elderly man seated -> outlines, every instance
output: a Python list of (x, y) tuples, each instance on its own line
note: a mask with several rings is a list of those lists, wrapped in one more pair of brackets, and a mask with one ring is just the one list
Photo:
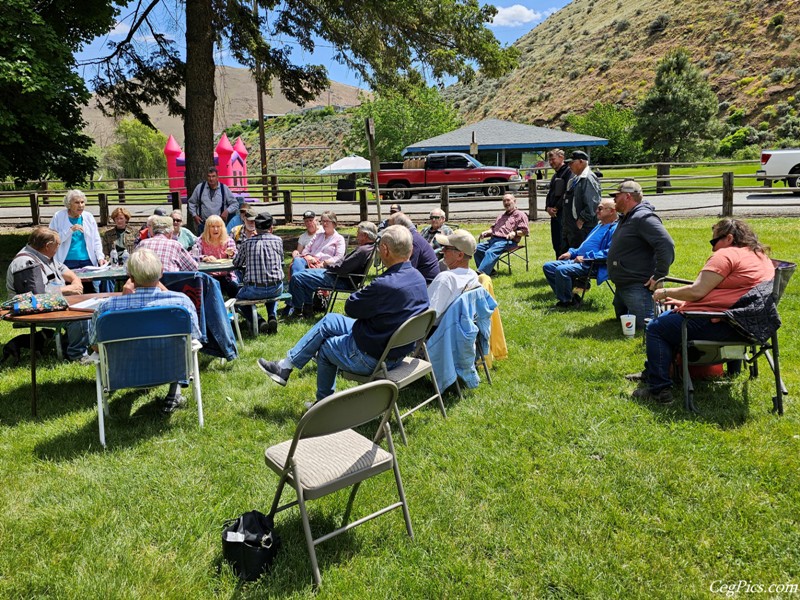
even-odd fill
[(472, 234), (464, 230), (459, 230), (449, 235), (438, 234), (435, 239), (440, 245), (444, 254), (444, 260), (448, 269), (440, 272), (427, 288), (431, 307), (435, 309), (437, 314), (437, 322), (453, 301), (465, 290), (479, 285), (477, 273), (468, 267), (476, 248), (476, 241)]
[(445, 222), (445, 212), (438, 208), (434, 208), (430, 212), (429, 216), (430, 224), (423, 228), (420, 234), (433, 248), (438, 258), (442, 258), (441, 245), (435, 239), (439, 234), (448, 236), (454, 232)]
[[(605, 261), (617, 223), (617, 216), (614, 199), (603, 199), (596, 210), (599, 219), (598, 223), (591, 231), (578, 248), (571, 248), (560, 256), (558, 260), (544, 263), (543, 268), (544, 275), (554, 292), (558, 301), (555, 308), (570, 308), (578, 306), (581, 300), (579, 296), (573, 294), (573, 283), (575, 278), (584, 277), (589, 274), (592, 261), (597, 260)], [(602, 272), (598, 274), (598, 283), (607, 280), (607, 272), (603, 265)]]
[(165, 272), (186, 271), (197, 271), (198, 264), (185, 248), (174, 238), (173, 217), (153, 215), (147, 220), (148, 236), (139, 243), (138, 248), (145, 248), (154, 252), (159, 259)]
[(503, 253), (515, 247), (521, 238), (529, 234), (529, 228), (527, 215), (517, 208), (515, 195), (508, 193), (503, 196), (504, 212), (499, 216), (491, 227), (480, 234), (479, 238), (488, 238), (488, 240), (478, 244), (475, 253), (475, 262), (479, 272), (484, 273), (491, 276), (498, 260)]
[(355, 290), (355, 284), (360, 283), (373, 251), (375, 241), (377, 237), (377, 228), (372, 222), (364, 221), (359, 224), (356, 237), (357, 247), (341, 259), (328, 259), (323, 262), (324, 268), (314, 268), (301, 271), (294, 275), (290, 281), (288, 288), (292, 298), (289, 308), (288, 315), (304, 316), (313, 316), (312, 300), (315, 291), (320, 288), (334, 288), (347, 291)]
[[(327, 314), (290, 350), (284, 359), (274, 362), (259, 358), (258, 365), (273, 381), (285, 386), (294, 368), (303, 368), (316, 355), (317, 367), (317, 401), (334, 393), (337, 373), (339, 368), (361, 375), (371, 375), (392, 335), (405, 321), (427, 309), (429, 304), (424, 278), (409, 262), (412, 249), (411, 235), (406, 227), (394, 225), (385, 229), (380, 240), (378, 251), (386, 270), (367, 286), (351, 295), (345, 305), (346, 316), (334, 313)], [(389, 354), (387, 367), (391, 368), (413, 349), (413, 345), (396, 349)]]
[[(38, 294), (49, 292), (65, 295), (83, 294), (83, 286), (80, 278), (62, 263), (54, 259), (60, 244), (60, 238), (57, 232), (45, 226), (33, 227), (26, 246), (12, 259), (7, 271), (6, 285), (9, 297), (27, 292)], [(90, 363), (86, 352), (88, 345), (88, 325), (86, 321), (64, 323), (68, 342), (66, 353), (68, 360)]]
[(397, 212), (388, 217), (389, 225), (400, 225), (406, 227), (412, 235), (413, 250), (410, 259), (411, 264), (422, 274), (425, 279), (426, 283), (430, 283), (440, 273), (439, 262), (432, 247), (420, 234), (416, 229), (410, 218), (404, 212)]
[[(192, 330), (192, 339), (201, 338), (195, 306), (187, 296), (179, 292), (161, 290), (158, 284), (163, 272), (161, 261), (153, 251), (140, 247), (132, 253), (127, 265), (128, 274), (133, 286), (124, 290), (123, 295), (111, 298), (104, 302), (95, 310), (90, 327), (90, 337), (92, 344), (96, 343), (95, 324), (99, 315), (112, 311), (159, 306), (179, 306), (185, 308), (191, 316)], [(161, 409), (166, 414), (170, 414), (185, 404), (186, 400), (180, 393), (179, 382), (175, 382), (170, 385), (168, 393), (163, 399)], [(142, 357), (145, 362), (147, 357)]]

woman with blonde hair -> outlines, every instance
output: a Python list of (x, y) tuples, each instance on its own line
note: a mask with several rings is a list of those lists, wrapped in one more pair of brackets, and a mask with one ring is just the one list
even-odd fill
[[(199, 261), (212, 263), (224, 259), (232, 259), (235, 255), (237, 250), (235, 241), (228, 235), (223, 219), (217, 215), (211, 215), (206, 221), (202, 235), (196, 241), (192, 253)], [(238, 283), (233, 272), (218, 272), (211, 275), (220, 282), (223, 293), (230, 297), (235, 296), (238, 290)]]

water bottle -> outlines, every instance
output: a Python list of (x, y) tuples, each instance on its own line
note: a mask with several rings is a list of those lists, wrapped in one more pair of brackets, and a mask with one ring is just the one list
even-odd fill
[(110, 252), (110, 264), (115, 267), (118, 263), (118, 253), (116, 249), (117, 248), (112, 248)]
[(128, 249), (124, 249), (121, 254), (120, 259), (120, 263), (122, 266), (126, 266), (129, 258), (129, 254), (127, 250)]

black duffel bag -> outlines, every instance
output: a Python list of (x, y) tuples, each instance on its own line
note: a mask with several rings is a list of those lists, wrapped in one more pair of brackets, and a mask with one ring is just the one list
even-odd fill
[(275, 531), (273, 518), (258, 511), (254, 510), (243, 514), (239, 517), (225, 522), (222, 534), (223, 557), (232, 565), (234, 571), (241, 580), (254, 581), (269, 569), (280, 547), (280, 538)]

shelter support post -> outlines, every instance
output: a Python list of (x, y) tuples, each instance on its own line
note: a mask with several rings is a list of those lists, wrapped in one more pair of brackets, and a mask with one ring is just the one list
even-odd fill
[(731, 172), (726, 172), (722, 174), (722, 215), (725, 217), (733, 217), (734, 179), (734, 174)]
[(535, 179), (531, 179), (528, 183), (528, 189), (529, 211), (528, 217), (530, 221), (536, 221), (538, 212), (537, 205), (537, 184)]

